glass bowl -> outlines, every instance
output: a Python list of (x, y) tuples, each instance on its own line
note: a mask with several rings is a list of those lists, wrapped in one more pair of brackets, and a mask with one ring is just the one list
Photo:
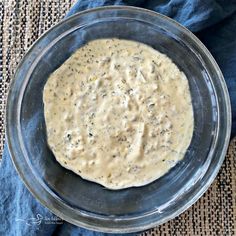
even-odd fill
[[(59, 217), (75, 225), (98, 231), (123, 233), (140, 231), (163, 223), (175, 217), (192, 205), (207, 189), (214, 179), (223, 161), (229, 141), (231, 125), (231, 113), (229, 97), (222, 73), (211, 55), (201, 42), (190, 32), (185, 28), (169, 18), (151, 11), (132, 7), (115, 7), (98, 8), (82, 12), (62, 21), (40, 37), (30, 49), (21, 62), (12, 81), (7, 102), (7, 139), (11, 155), (16, 168), (28, 188), (37, 199)], [(77, 175), (61, 166), (55, 159), (47, 145), (43, 107), (42, 90), (50, 74), (57, 68), (77, 49), (89, 41), (98, 38), (110, 38), (113, 37), (139, 41), (149, 45), (170, 57), (187, 76), (190, 87), (194, 112), (194, 132), (191, 144), (183, 160), (181, 161), (166, 174), (157, 180), (143, 187), (136, 187), (115, 191), (109, 190), (98, 184), (84, 180)]]

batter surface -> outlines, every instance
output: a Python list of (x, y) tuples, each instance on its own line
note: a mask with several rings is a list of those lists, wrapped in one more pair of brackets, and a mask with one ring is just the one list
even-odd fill
[(117, 39), (100, 39), (90, 42), (78, 50), (50, 76), (44, 88), (43, 97), (48, 143), (58, 162), (63, 166), (73, 171), (85, 179), (99, 183), (110, 189), (118, 189), (144, 185), (153, 181), (163, 175), (180, 160), (183, 158), (192, 138), (193, 130), (193, 112), (188, 82), (186, 77), (168, 57), (146, 45), (137, 42)]

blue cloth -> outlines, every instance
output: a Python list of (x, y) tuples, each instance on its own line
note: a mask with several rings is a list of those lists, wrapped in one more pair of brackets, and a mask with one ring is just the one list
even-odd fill
[[(231, 98), (233, 118), (232, 134), (236, 135), (236, 40), (236, 1), (214, 0), (205, 1), (201, 0), (118, 0), (114, 1), (110, 0), (97, 0), (93, 1), (85, 0), (79, 0), (72, 8), (67, 16), (71, 15), (79, 11), (99, 6), (110, 5), (130, 5), (147, 8), (161, 13), (173, 18), (197, 34), (197, 35), (205, 44), (214, 56), (220, 67), (225, 77)], [(12, 164), (7, 147), (5, 146), (2, 163), (0, 167), (1, 171), (0, 180), (1, 184), (0, 207), (0, 235), (17, 236), (23, 235), (38, 236), (44, 235), (48, 236), (53, 235), (61, 235), (65, 236), (70, 235), (105, 235), (107, 234), (97, 233), (77, 227), (65, 222), (59, 220), (50, 212), (34, 199), (21, 181)]]

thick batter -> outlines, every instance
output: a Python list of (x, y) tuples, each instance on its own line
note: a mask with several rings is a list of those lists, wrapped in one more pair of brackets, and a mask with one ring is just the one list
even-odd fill
[(144, 185), (155, 180), (164, 174), (179, 161), (183, 158), (192, 138), (193, 130), (193, 111), (187, 78), (167, 56), (146, 45), (137, 42), (117, 39), (101, 39), (90, 42), (78, 50), (61, 66), (50, 76), (44, 88), (43, 97), (48, 143), (58, 162), (63, 166), (75, 172), (83, 178), (99, 183), (110, 189), (118, 189)]

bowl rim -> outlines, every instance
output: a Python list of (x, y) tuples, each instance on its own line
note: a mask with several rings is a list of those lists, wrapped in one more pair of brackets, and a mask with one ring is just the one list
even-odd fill
[[(82, 11), (65, 18), (42, 34), (30, 47), (17, 67), (16, 71), (10, 83), (6, 106), (6, 115), (5, 119), (6, 125), (6, 142), (9, 148), (9, 152), (15, 168), (28, 189), (38, 201), (56, 215), (65, 220), (75, 225), (99, 232), (116, 233), (128, 233), (142, 231), (162, 224), (176, 217), (193, 205), (207, 190), (217, 175), (225, 157), (230, 138), (231, 128), (231, 108), (229, 95), (223, 75), (220, 69), (212, 55), (199, 39), (190, 31), (179, 23), (168, 17), (154, 11), (142, 8), (130, 6), (103, 6)], [(24, 63), (26, 58), (32, 51), (35, 46), (50, 32), (54, 30), (54, 28), (70, 20), (91, 12), (103, 11), (105, 10), (126, 10), (134, 11), (160, 18), (171, 23), (176, 27), (189, 36), (194, 43), (200, 48), (212, 65), (217, 73), (218, 77), (224, 96), (227, 116), (226, 121), (227, 125), (226, 129), (225, 140), (218, 162), (213, 171), (202, 187), (195, 191), (191, 201), (185, 204), (172, 214), (158, 222), (154, 222), (144, 226), (135, 226), (127, 228), (116, 228), (94, 225), (79, 221), (69, 217), (61, 211), (51, 206), (38, 195), (32, 185), (26, 177), (24, 171), (20, 166), (19, 160), (17, 158), (18, 152), (14, 149), (11, 137), (11, 130), (10, 126), (11, 120), (11, 116), (9, 106), (11, 97), (13, 93), (13, 88), (16, 82), (16, 75)], [(59, 203), (63, 205), (63, 202), (55, 196), (53, 196), (55, 202), (60, 201)], [(64, 204), (64, 207), (71, 208), (70, 210), (74, 211), (72, 207)], [(85, 213), (81, 212), (82, 219), (84, 214)]]

